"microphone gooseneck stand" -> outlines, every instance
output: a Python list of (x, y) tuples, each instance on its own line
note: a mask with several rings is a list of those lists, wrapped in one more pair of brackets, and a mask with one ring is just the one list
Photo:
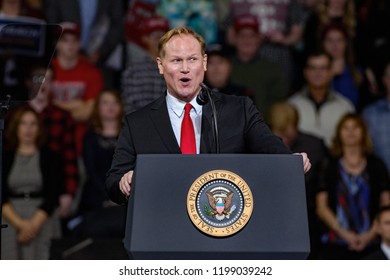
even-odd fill
[(200, 84), (200, 85), (202, 89), (201, 90), (196, 99), (197, 103), (200, 105), (204, 105), (209, 102), (211, 106), (212, 110), (212, 117), (213, 137), (214, 137), (216, 153), (218, 154), (220, 153), (219, 140), (218, 129), (217, 116), (217, 112), (214, 101), (212, 97), (212, 90), (207, 86), (203, 83)]

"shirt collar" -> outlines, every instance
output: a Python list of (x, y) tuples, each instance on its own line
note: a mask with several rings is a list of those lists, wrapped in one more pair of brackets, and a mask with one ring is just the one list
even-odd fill
[(381, 244), (381, 248), (384, 253), (389, 260), (390, 260), (390, 247), (383, 242)]
[[(173, 111), (175, 115), (179, 118), (181, 118), (184, 112), (184, 110), (183, 110), (186, 103), (187, 102), (181, 101), (183, 100), (178, 99), (169, 93), (169, 91), (167, 91), (166, 100), (168, 108)], [(192, 98), (194, 99), (189, 102), (193, 107), (195, 112), (198, 116), (202, 111), (202, 106), (200, 105), (196, 102), (196, 98)]]

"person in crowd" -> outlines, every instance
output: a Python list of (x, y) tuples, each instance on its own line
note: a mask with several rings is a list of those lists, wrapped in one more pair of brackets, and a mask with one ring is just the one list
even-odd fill
[[(6, 126), (12, 120), (13, 114), (23, 107), (27, 107), (32, 109), (38, 114), (44, 129), (47, 146), (55, 152), (61, 155), (64, 169), (65, 190), (60, 196), (58, 212), (63, 226), (72, 211), (72, 208), (78, 185), (79, 176), (78, 171), (77, 158), (74, 133), (75, 133), (75, 125), (73, 120), (69, 113), (52, 103), (52, 97), (53, 69), (40, 62), (32, 66), (25, 80), (27, 91), (28, 99), (16, 106), (11, 106), (6, 118)], [(5, 138), (5, 147), (10, 146)], [(65, 231), (61, 232), (66, 235)]]
[(155, 60), (158, 55), (158, 42), (160, 38), (169, 28), (169, 23), (164, 17), (154, 16), (145, 19), (141, 24), (142, 35), (141, 37), (145, 50), (146, 55), (142, 58), (129, 64), (123, 72), (121, 81), (122, 87), (122, 97), (124, 101), (125, 111), (126, 113), (130, 113), (143, 107), (163, 95), (166, 88), (164, 79), (159, 72)]
[(306, 85), (299, 91), (288, 98), (288, 101), (292, 103), (298, 110), (299, 114), (299, 129), (303, 132), (316, 136), (324, 140), (327, 147), (330, 147), (337, 123), (345, 113), (355, 111), (353, 104), (345, 97), (331, 89), (332, 71), (332, 61), (329, 55), (321, 51), (309, 54), (306, 60), (304, 71), (304, 77), (306, 81)]
[(17, 0), (9, 1), (1, 0), (0, 3), (0, 13), (1, 17), (12, 17), (21, 16), (23, 12), (22, 11), (23, 5), (22, 7), (22, 2), (21, 0)]
[(373, 145), (375, 154), (383, 159), (387, 166), (388, 171), (390, 172), (390, 125), (389, 127), (390, 119), (390, 60), (389, 60), (382, 76), (382, 81), (384, 86), (386, 90), (386, 95), (379, 100), (365, 107), (362, 113), (362, 115), (366, 122), (369, 130), (370, 135), (373, 141)]
[(74, 133), (75, 133), (75, 124), (69, 113), (52, 103), (52, 95), (53, 71), (49, 66), (48, 70), (44, 65), (36, 65), (31, 72), (28, 83), (33, 95), (26, 105), (32, 108), (38, 114), (46, 133), (46, 141), (49, 148), (61, 155), (63, 163), (65, 179), (65, 192), (60, 197), (60, 202), (59, 213), (60, 217), (65, 219), (69, 217), (71, 213), (72, 204), (75, 197), (78, 186), (79, 175), (78, 172), (77, 157)]
[(24, 107), (15, 112), (6, 130), (6, 135), (9, 145), (4, 155), (4, 164), (2, 182), (2, 210), (4, 222), (8, 224), (8, 228), (2, 229), (1, 250), (2, 259), (23, 259), (27, 260), (44, 259), (49, 259), (50, 243), (53, 238), (60, 236), (60, 227), (59, 220), (52, 215), (57, 207), (59, 196), (64, 188), (64, 177), (61, 156), (54, 152), (44, 144), (44, 131), (38, 115), (32, 108)]
[(44, 19), (45, 18), (44, 9), (44, 0), (24, 0), (24, 2), (26, 13), (29, 16), (36, 18)]
[[(263, 36), (263, 42), (260, 51), (263, 58), (278, 65), (282, 72), (283, 77), (287, 84), (288, 92), (296, 79), (295, 66), (291, 50), (296, 44), (300, 42), (303, 34), (304, 13), (302, 4), (297, 0), (286, 0), (282, 1), (266, 0), (229, 0), (230, 6), (233, 19), (244, 14), (250, 14), (256, 17), (259, 24), (259, 30)], [(228, 31), (228, 36), (227, 41), (230, 42), (231, 35), (232, 31)]]
[[(316, 13), (321, 1), (323, 0), (300, 0), (298, 1), (302, 6), (304, 11), (304, 15), (305, 19), (306, 19), (314, 13)], [(306, 22), (303, 23), (306, 24)]]
[(288, 147), (294, 152), (305, 150), (309, 157), (312, 165), (311, 170), (305, 174), (306, 199), (308, 212), (308, 217), (311, 246), (311, 251), (308, 259), (317, 259), (319, 243), (319, 225), (315, 210), (315, 197), (317, 186), (320, 164), (324, 157), (328, 156), (328, 151), (322, 139), (306, 133), (301, 132), (299, 129), (299, 115), (298, 111), (293, 105), (286, 101), (282, 101), (276, 103), (271, 106), (269, 118), (269, 125), (275, 135), (279, 136)]
[(44, 17), (42, 5), (42, 0), (0, 0), (0, 15), (3, 15), (11, 17), (17, 17), (32, 18), (44, 20)]
[(301, 38), (291, 49), (294, 62), (295, 79), (290, 92), (294, 92), (300, 89), (304, 83), (304, 79), (302, 73), (302, 69), (304, 68), (305, 56), (307, 55), (306, 50), (304, 32), (307, 27), (308, 19), (313, 16), (313, 14), (317, 13), (318, 8), (322, 0), (300, 0), (298, 1), (302, 6), (303, 14), (302, 31)]
[[(6, 18), (10, 19), (14, 18), (16, 20), (30, 20), (39, 19), (43, 20), (42, 15), (43, 14), (35, 13), (29, 8), (31, 7), (29, 2), (31, 2), (32, 1), (16, 0), (1, 0), (0, 3), (0, 18)], [(36, 23), (40, 21), (35, 21)]]
[(260, 56), (259, 51), (261, 47), (262, 38), (257, 17), (250, 15), (243, 15), (235, 18), (234, 24), (235, 36), (234, 47), (235, 45), (235, 53), (232, 59), (232, 63), (231, 82), (248, 87), (253, 93), (253, 97), (256, 105), (263, 115), (267, 116), (271, 105), (276, 102), (287, 98), (287, 83), (284, 78), (279, 65), (275, 64)]
[(83, 190), (83, 194), (80, 206), (81, 211), (100, 208), (110, 204), (105, 188), (104, 183), (105, 174), (108, 170), (111, 164), (112, 158), (121, 126), (121, 122), (124, 115), (123, 104), (120, 94), (117, 90), (111, 89), (105, 89), (98, 96), (89, 122), (90, 127), (84, 138), (84, 142), (86, 147), (83, 154), (83, 158), (87, 170), (88, 178)]
[(362, 105), (361, 102), (360, 92), (363, 80), (363, 72), (355, 63), (354, 56), (354, 52), (351, 45), (352, 43), (347, 31), (343, 25), (334, 23), (329, 25), (324, 28), (321, 40), (322, 47), (324, 51), (332, 57), (332, 72), (333, 76), (332, 83), (332, 89), (340, 93), (351, 101), (354, 105), (357, 111), (360, 111)]
[(376, 230), (381, 240), (379, 247), (363, 259), (370, 260), (390, 260), (390, 206), (385, 206), (380, 208), (377, 215), (375, 221), (376, 225)]
[(123, 25), (125, 10), (125, 6), (122, 0), (86, 0), (82, 1), (74, 0), (62, 1), (50, 0), (46, 0), (44, 7), (45, 17), (48, 23), (53, 24), (59, 24), (63, 22), (72, 22), (78, 25), (80, 29), (80, 49), (88, 60), (94, 65), (99, 68), (103, 75), (105, 87), (115, 87), (119, 88), (120, 74), (124, 66), (124, 36)]
[(61, 24), (63, 29), (63, 33), (57, 44), (56, 54), (52, 61), (52, 65), (54, 72), (54, 79), (52, 100), (57, 106), (70, 113), (76, 124), (76, 142), (77, 154), (80, 158), (82, 151), (82, 141), (86, 128), (86, 122), (90, 117), (95, 101), (96, 96), (103, 89), (103, 80), (101, 71), (96, 67), (85, 59), (80, 53), (80, 29), (75, 23), (65, 22)]
[[(247, 97), (243, 97), (218, 93), (213, 93), (213, 98), (218, 115), (219, 138), (218, 149), (213, 143), (211, 117), (212, 112), (210, 102), (202, 106), (197, 103), (196, 98), (201, 90), (201, 86), (207, 66), (207, 56), (205, 52), (205, 42), (203, 38), (188, 27), (170, 29), (160, 40), (157, 65), (167, 84), (167, 93), (149, 105), (133, 113), (126, 115), (123, 121), (123, 127), (120, 133), (110, 169), (107, 173), (106, 186), (111, 200), (119, 204), (126, 204), (131, 191), (132, 178), (138, 154), (173, 154), (221, 153), (277, 153), (292, 154), (285, 144), (273, 134), (251, 100)], [(308, 171), (311, 165), (306, 153), (301, 153), (304, 171)], [(181, 125), (183, 118), (185, 124), (182, 130)]]
[(248, 88), (244, 86), (232, 83), (231, 80), (232, 64), (231, 60), (232, 56), (227, 48), (220, 44), (212, 44), (206, 47), (207, 61), (207, 70), (205, 74), (205, 84), (212, 89), (219, 91), (226, 94), (231, 94), (235, 95), (248, 96), (253, 99), (253, 95), (252, 91)]
[(341, 118), (336, 127), (336, 133), (330, 150), (332, 157), (324, 161), (321, 169), (318, 190), (316, 197), (317, 213), (325, 228), (321, 240), (323, 246), (320, 253), (320, 259), (361, 259), (372, 250), (376, 236), (375, 227), (373, 222), (380, 206), (390, 205), (390, 183), (389, 174), (383, 161), (372, 154), (372, 145), (365, 122), (357, 113), (348, 113)]
[(376, 101), (384, 96), (384, 90), (382, 82), (382, 75), (387, 63), (390, 59), (390, 34), (388, 26), (390, 25), (390, 2), (385, 0), (378, 0), (374, 1), (370, 0), (362, 0), (360, 1), (355, 1), (357, 8), (358, 29), (359, 39), (357, 43), (360, 51), (357, 55), (357, 57), (359, 64), (364, 66), (366, 82), (364, 85), (364, 105), (370, 104), (372, 102)]
[(117, 205), (111, 202), (106, 191), (105, 184), (105, 175), (110, 167), (119, 132), (121, 127), (121, 123), (124, 113), (123, 104), (120, 92), (113, 89), (105, 89), (98, 96), (89, 122), (90, 126), (84, 138), (84, 142), (83, 159), (86, 171), (87, 178), (83, 187), (77, 215), (76, 216), (79, 221), (77, 225), (73, 224), (72, 235), (84, 238), (91, 237), (98, 238), (124, 238), (124, 232), (126, 208)]
[(130, 64), (143, 58), (148, 55), (145, 51), (146, 47), (142, 41), (143, 28), (140, 23), (150, 17), (157, 16), (156, 9), (156, 5), (159, 0), (152, 1), (148, 0), (128, 0), (125, 15), (124, 28), (124, 32), (126, 48), (126, 62), (125, 67)]
[[(321, 35), (323, 32), (324, 28), (330, 24), (335, 23), (343, 25), (350, 39), (354, 41), (356, 34), (357, 21), (354, 0), (324, 0), (319, 3), (317, 12), (312, 14), (306, 21), (304, 33), (303, 33), (305, 49), (306, 54), (311, 53), (319, 49), (321, 45)], [(355, 45), (353, 47), (355, 50)]]

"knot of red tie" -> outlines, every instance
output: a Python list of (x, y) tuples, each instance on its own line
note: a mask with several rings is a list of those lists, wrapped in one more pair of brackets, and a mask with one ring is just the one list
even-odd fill
[(190, 112), (192, 108), (193, 108), (191, 104), (187, 103), (184, 108), (185, 109), (184, 116), (182, 121), (181, 130), (181, 134), (180, 147), (183, 155), (184, 154), (196, 154), (196, 144), (195, 137), (194, 128), (192, 120), (190, 116)]

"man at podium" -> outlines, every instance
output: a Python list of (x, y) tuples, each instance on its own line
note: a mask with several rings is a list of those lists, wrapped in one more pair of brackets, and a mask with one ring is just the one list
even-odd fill
[[(182, 154), (217, 153), (229, 154), (240, 153), (291, 154), (290, 149), (276, 136), (272, 132), (265, 122), (263, 117), (251, 100), (247, 97), (228, 95), (211, 91), (203, 85), (204, 74), (207, 69), (207, 56), (205, 52), (205, 42), (203, 38), (188, 27), (179, 27), (169, 31), (159, 40), (159, 56), (156, 60), (159, 71), (165, 78), (167, 89), (166, 94), (143, 108), (125, 116), (118, 140), (111, 167), (107, 174), (106, 184), (110, 198), (118, 204), (125, 204), (130, 195), (133, 172), (138, 154)], [(304, 171), (308, 171), (311, 165), (306, 153), (301, 153)]]

